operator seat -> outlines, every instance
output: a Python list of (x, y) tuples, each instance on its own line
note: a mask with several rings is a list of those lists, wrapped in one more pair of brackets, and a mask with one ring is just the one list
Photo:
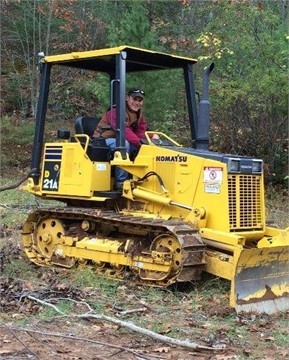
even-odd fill
[(78, 116), (75, 121), (75, 128), (76, 134), (85, 134), (89, 136), (91, 138), (94, 132), (94, 131), (98, 124), (101, 119), (96, 117), (80, 116)]
[[(110, 147), (106, 145), (104, 138), (100, 139), (92, 139), (92, 137), (95, 129), (100, 120), (100, 118), (84, 116), (78, 116), (75, 121), (75, 130), (76, 134), (85, 134), (89, 136), (92, 140), (89, 143), (87, 149), (87, 154), (91, 161), (102, 161), (106, 162), (110, 161), (112, 156)], [(81, 145), (84, 147), (83, 141), (80, 141)]]

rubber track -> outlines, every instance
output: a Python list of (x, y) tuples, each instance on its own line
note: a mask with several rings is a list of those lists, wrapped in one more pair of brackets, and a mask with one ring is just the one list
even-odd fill
[(157, 234), (170, 234), (175, 236), (178, 240), (181, 246), (183, 253), (183, 263), (180, 271), (174, 279), (170, 279), (170, 283), (177, 282), (181, 282), (195, 280), (199, 279), (201, 273), (205, 266), (204, 257), (204, 252), (206, 247), (203, 243), (198, 233), (197, 229), (193, 229), (190, 225), (183, 221), (177, 220), (154, 219), (121, 214), (113, 211), (91, 208), (65, 207), (67, 208), (39, 208), (33, 215), (39, 215), (41, 219), (51, 217), (56, 219), (82, 221), (85, 220), (110, 224), (113, 227), (120, 225), (122, 226), (126, 225), (130, 228), (129, 232), (134, 235), (134, 230), (142, 229), (142, 231), (153, 232)]

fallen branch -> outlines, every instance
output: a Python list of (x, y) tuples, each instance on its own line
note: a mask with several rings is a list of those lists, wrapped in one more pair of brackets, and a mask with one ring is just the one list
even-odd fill
[[(131, 353), (135, 355), (140, 356), (144, 359), (153, 358), (163, 359), (161, 356), (148, 354), (150, 355), (143, 355), (141, 352), (135, 351), (131, 349), (109, 343), (104, 342), (76, 336), (58, 333), (47, 332), (45, 331), (36, 330), (25, 328), (21, 328), (6, 326), (3, 327), (11, 332), (24, 332), (28, 333), (39, 334), (45, 336), (57, 337), (64, 338), (76, 341), (81, 341), (90, 343), (111, 348), (115, 348), (122, 351)], [(29, 351), (35, 355), (38, 360), (38, 356), (30, 350)], [(21, 341), (22, 344), (27, 348), (23, 342)]]
[(53, 309), (58, 313), (62, 315), (66, 316), (66, 314), (60, 310), (54, 305), (45, 301), (41, 300), (30, 295), (29, 295), (26, 297), (41, 304), (52, 308)]
[(146, 312), (147, 310), (147, 308), (137, 308), (135, 309), (131, 309), (120, 311), (116, 314), (119, 316), (123, 316), (134, 313), (139, 312)]
[(28, 351), (31, 355), (35, 356), (36, 359), (39, 359), (38, 355), (27, 346), (23, 340), (18, 337), (15, 333), (15, 331), (16, 329), (8, 327), (9, 326), (4, 326), (13, 336), (16, 340), (20, 342)]
[(83, 314), (67, 315), (56, 307), (56, 306), (47, 302), (43, 300), (38, 299), (32, 296), (27, 296), (28, 298), (46, 306), (52, 307), (55, 311), (63, 316), (79, 318), (84, 319), (91, 319), (104, 320), (129, 329), (135, 332), (148, 336), (161, 342), (190, 349), (199, 350), (217, 351), (220, 350), (215, 348), (206, 346), (200, 345), (194, 342), (190, 342), (189, 340), (180, 340), (159, 334), (144, 328), (140, 327), (136, 325), (131, 322), (128, 322), (121, 320), (102, 314), (95, 314), (93, 310)]
[(10, 185), (8, 185), (0, 187), (0, 192), (2, 191), (14, 189), (21, 185), (24, 181), (28, 179), (31, 174), (36, 171), (36, 168), (34, 168), (30, 170), (21, 180), (14, 184)]
[(86, 313), (87, 314), (75, 315), (75, 317), (85, 319), (90, 318), (101, 320), (105, 320), (129, 329), (133, 331), (144, 335), (165, 343), (191, 349), (200, 350), (207, 350), (212, 351), (219, 350), (221, 349), (216, 349), (211, 347), (203, 346), (193, 342), (180, 340), (159, 334), (144, 328), (140, 327), (136, 325), (131, 322), (128, 322), (121, 320), (102, 314), (98, 314)]

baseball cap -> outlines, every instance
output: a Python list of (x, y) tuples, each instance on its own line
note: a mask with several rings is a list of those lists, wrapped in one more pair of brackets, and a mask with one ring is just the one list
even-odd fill
[(145, 93), (142, 89), (138, 88), (132, 88), (134, 89), (130, 89), (128, 92), (128, 95), (134, 97), (139, 97), (143, 99), (145, 97)]

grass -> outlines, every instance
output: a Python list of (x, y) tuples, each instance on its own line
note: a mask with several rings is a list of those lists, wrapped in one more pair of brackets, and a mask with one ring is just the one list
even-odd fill
[[(288, 331), (283, 330), (283, 332), (280, 332), (280, 330), (273, 330), (272, 333), (272, 338), (274, 339), (274, 343), (278, 346), (282, 347), (284, 346), (288, 346), (289, 340)], [(287, 319), (287, 323), (288, 325), (288, 321)]]
[[(56, 310), (51, 307), (46, 307), (44, 305), (40, 312), (39, 311), (36, 317), (39, 320), (44, 320), (44, 321), (52, 319), (55, 315), (59, 315), (59, 314)], [(64, 314), (68, 315), (72, 312), (73, 308), (73, 302), (72, 302), (68, 300), (62, 300), (58, 302), (57, 303), (57, 309), (63, 313)]]
[[(47, 200), (42, 200), (27, 192), (22, 190), (20, 186), (18, 187), (3, 191), (0, 191), (0, 210), (1, 224), (10, 229), (13, 228), (21, 228), (27, 217), (28, 212), (36, 209), (41, 206), (45, 207), (51, 205), (59, 204), (59, 202)], [(17, 174), (13, 180), (2, 177), (0, 180), (0, 186), (14, 186), (24, 177)]]
[[(30, 207), (37, 206), (36, 198), (30, 194), (25, 192), (18, 189), (13, 189), (1, 192), (0, 193), (0, 208), (1, 222), (10, 228), (13, 227), (21, 226), (25, 220), (27, 216), (27, 212)], [(9, 183), (6, 185), (10, 185)]]
[[(35, 277), (34, 276), (35, 270), (34, 265), (27, 261), (27, 259), (19, 255), (16, 259), (14, 257), (13, 261), (5, 265), (5, 275), (11, 278), (17, 279), (18, 278), (25, 280), (28, 280)], [(3, 248), (3, 244), (1, 244), (2, 246)]]

